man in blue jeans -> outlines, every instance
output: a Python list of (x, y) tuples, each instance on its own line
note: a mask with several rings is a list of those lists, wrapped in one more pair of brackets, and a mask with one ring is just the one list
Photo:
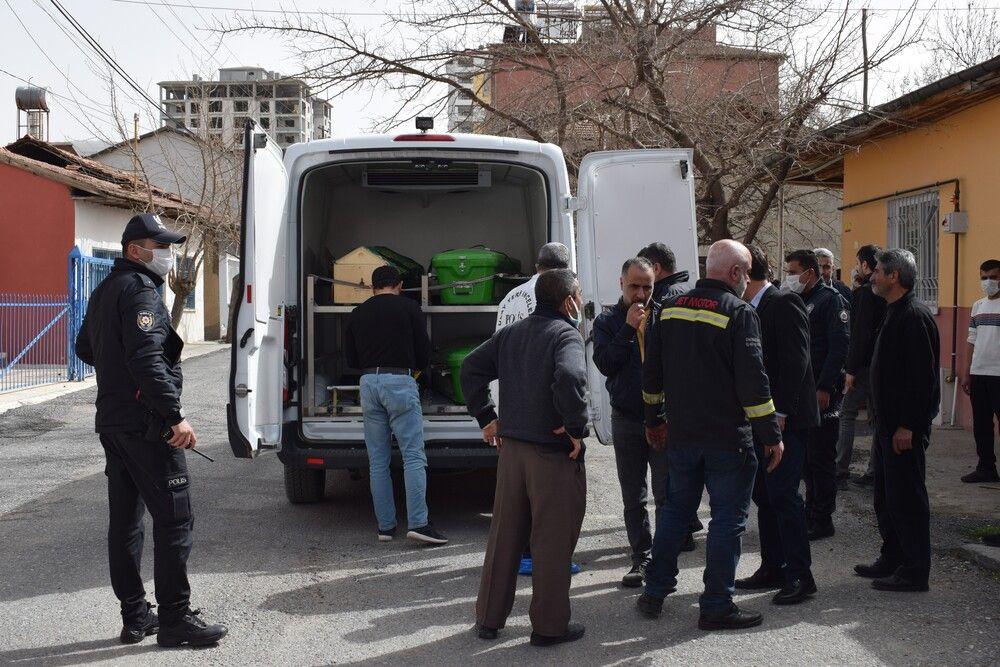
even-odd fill
[(426, 460), (423, 437), (423, 418), (418, 386), (412, 374), (427, 367), (431, 347), (421, 310), (416, 302), (401, 296), (402, 279), (396, 268), (384, 266), (375, 269), (372, 275), (373, 296), (355, 308), (350, 317), (345, 334), (345, 351), (348, 365), (361, 371), (360, 384), (365, 440), (369, 460), (370, 484), (378, 527), (378, 541), (391, 541), (396, 533), (396, 511), (390, 469), (393, 434), (396, 438), (402, 456), (408, 520), (407, 538), (429, 544), (444, 544), (448, 540), (430, 524), (426, 502)]
[(758, 462), (753, 443), (756, 437), (772, 472), (782, 460), (783, 444), (763, 362), (758, 318), (752, 307), (741, 300), (749, 282), (751, 255), (745, 246), (729, 239), (713, 243), (706, 259), (706, 279), (699, 280), (693, 290), (666, 301), (648, 340), (643, 368), (643, 394), (647, 440), (653, 448), (667, 447), (669, 478), (666, 502), (656, 528), (644, 594), (636, 601), (638, 611), (648, 617), (659, 617), (665, 595), (676, 590), (677, 558), (688, 532), (690, 518), (699, 505), (704, 487), (709, 491), (711, 516), (706, 545), (705, 589), (700, 598), (699, 628), (706, 630), (745, 628), (761, 624), (762, 614), (741, 610), (733, 603), (734, 581)]

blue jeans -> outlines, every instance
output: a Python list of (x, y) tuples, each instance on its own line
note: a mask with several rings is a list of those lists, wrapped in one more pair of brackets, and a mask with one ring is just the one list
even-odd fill
[(757, 514), (761, 548), (761, 568), (774, 573), (783, 572), (786, 580), (796, 579), (811, 580), (811, 551), (808, 539), (805, 510), (799, 487), (802, 476), (808, 433), (807, 429), (784, 431), (782, 435), (785, 449), (780, 463), (770, 474), (766, 470), (769, 461), (764, 459), (762, 446), (756, 446), (759, 465), (754, 484), (753, 499), (758, 508)]
[(731, 609), (736, 569), (741, 553), (741, 536), (745, 531), (758, 459), (751, 446), (740, 451), (674, 446), (668, 445), (667, 451), (669, 466), (667, 498), (656, 527), (652, 550), (652, 560), (647, 569), (645, 594), (660, 600), (676, 587), (678, 553), (689, 531), (690, 518), (699, 506), (703, 487), (707, 487), (710, 501), (711, 519), (708, 530), (704, 576), (705, 589), (699, 600), (701, 614), (725, 613)]
[(395, 435), (402, 457), (409, 529), (420, 528), (428, 524), (428, 514), (425, 496), (426, 490), (426, 457), (424, 449), (422, 411), (416, 381), (408, 375), (384, 374), (365, 374), (360, 381), (365, 441), (369, 459), (370, 485), (379, 530), (390, 530), (396, 527), (396, 512), (390, 468), (393, 435)]

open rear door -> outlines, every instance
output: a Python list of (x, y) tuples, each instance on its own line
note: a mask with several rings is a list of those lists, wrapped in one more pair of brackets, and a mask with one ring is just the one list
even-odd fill
[(284, 378), (284, 304), (286, 296), (286, 228), (284, 212), (287, 189), (287, 177), (281, 150), (256, 123), (248, 122), (244, 140), (245, 152), (239, 287), (233, 298), (238, 298), (231, 337), (231, 367), (227, 418), (230, 444), (236, 457), (251, 458), (263, 451), (277, 451), (281, 443), (282, 413)]
[(692, 285), (698, 274), (698, 251), (694, 203), (694, 190), (690, 151), (685, 149), (652, 149), (646, 150), (598, 152), (586, 155), (582, 161), (578, 179), (577, 218), (578, 267), (584, 300), (589, 394), (592, 422), (601, 443), (611, 444), (611, 407), (604, 377), (593, 362), (593, 325), (595, 317), (621, 299), (620, 277), (622, 264), (651, 242), (663, 242), (675, 252), (678, 271), (690, 272)]

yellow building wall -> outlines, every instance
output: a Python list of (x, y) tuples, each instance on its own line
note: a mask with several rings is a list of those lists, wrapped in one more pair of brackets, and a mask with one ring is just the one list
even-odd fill
[[(958, 307), (967, 308), (981, 296), (978, 268), (985, 259), (1000, 258), (1000, 97), (948, 117), (933, 124), (872, 143), (844, 156), (843, 205), (952, 178), (960, 179), (960, 207), (969, 215), (969, 232), (960, 238)], [(850, 267), (857, 250), (862, 244), (875, 243), (885, 246), (887, 242), (888, 200), (882, 200), (842, 211), (844, 267)], [(941, 231), (939, 224), (939, 306), (953, 307), (954, 236)], [(951, 200), (954, 190), (953, 183), (940, 187), (939, 221), (955, 207)]]

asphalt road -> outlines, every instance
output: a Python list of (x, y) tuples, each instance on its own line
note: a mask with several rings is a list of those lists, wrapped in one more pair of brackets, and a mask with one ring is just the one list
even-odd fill
[[(575, 644), (543, 650), (528, 646), (528, 580), (522, 581), (513, 615), (498, 642), (484, 642), (472, 637), (473, 607), (489, 519), (493, 476), (483, 472), (431, 474), (429, 500), (434, 523), (452, 539), (449, 545), (433, 549), (410, 546), (405, 540), (378, 544), (366, 484), (339, 473), (329, 476), (325, 503), (294, 507), (285, 502), (279, 461), (272, 457), (249, 462), (230, 456), (223, 417), (228, 355), (218, 353), (185, 362), (185, 406), (205, 451), (217, 459), (216, 464), (190, 456), (196, 525), (190, 568), (194, 605), (230, 626), (230, 635), (219, 646), (206, 649), (159, 650), (152, 638), (129, 648), (117, 643), (120, 620), (106, 570), (106, 492), (101, 448), (92, 430), (94, 389), (7, 412), (0, 420), (0, 663), (61, 665), (104, 662), (124, 664), (320, 664), (364, 662), (376, 664), (701, 664), (996, 665), (1000, 654), (1000, 583), (982, 570), (950, 556), (944, 546), (935, 555), (930, 594), (888, 594), (871, 591), (867, 581), (850, 575), (853, 563), (874, 559), (877, 546), (867, 493), (845, 493), (837, 517), (837, 538), (815, 544), (813, 554), (820, 595), (804, 606), (772, 607), (766, 595), (740, 595), (738, 602), (765, 612), (764, 625), (749, 632), (703, 633), (695, 626), (704, 552), (704, 533), (695, 553), (683, 555), (678, 593), (669, 598), (660, 621), (641, 620), (632, 609), (637, 592), (618, 587), (628, 561), (612, 452), (594, 443), (588, 453), (588, 511), (576, 558), (585, 568), (573, 581), (574, 618), (588, 626), (585, 638)], [(759, 563), (754, 529), (746, 536), (740, 574), (750, 574)], [(152, 592), (152, 531), (149, 527), (144, 568)]]

